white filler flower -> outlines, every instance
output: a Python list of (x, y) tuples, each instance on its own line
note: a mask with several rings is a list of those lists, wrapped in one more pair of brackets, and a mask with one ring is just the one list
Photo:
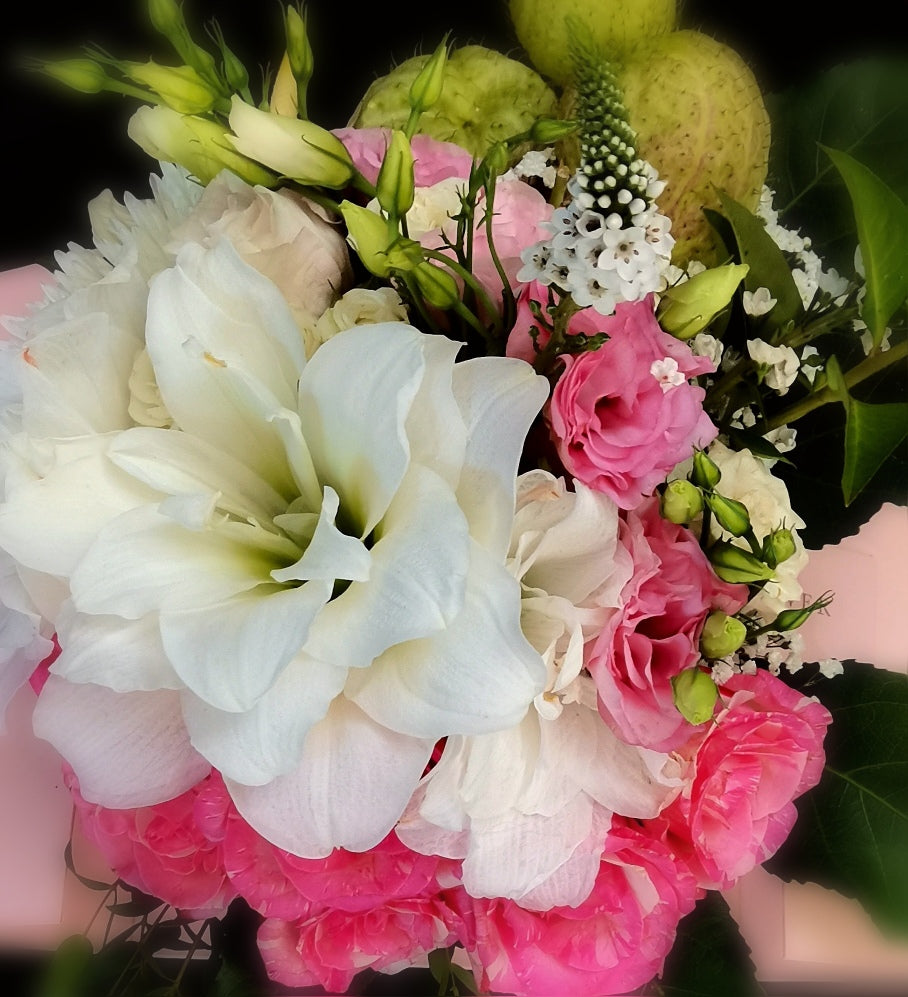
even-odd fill
[[(6, 497), (0, 509), (0, 544), (20, 565), (62, 587), (60, 608), (54, 620), (63, 650), (36, 707), (35, 728), (73, 765), (86, 798), (114, 808), (148, 805), (181, 794), (214, 767), (222, 772), (238, 808), (254, 827), (278, 846), (314, 858), (339, 847), (364, 851), (382, 839), (403, 812), (439, 737), (497, 731), (517, 724), (545, 685), (546, 665), (520, 631), (521, 587), (505, 566), (514, 511), (516, 470), (525, 434), (547, 395), (546, 382), (520, 360), (482, 358), (454, 364), (458, 344), (399, 323), (360, 326), (337, 334), (306, 361), (300, 326), (278, 286), (244, 260), (227, 238), (187, 243), (150, 282), (143, 344), (170, 428), (135, 424), (124, 416), (130, 358), (105, 363), (86, 348), (87, 337), (42, 327), (9, 362), (15, 364), (23, 392), (23, 429), (4, 438)], [(103, 314), (86, 318), (103, 331)], [(60, 433), (61, 411), (72, 431)]]

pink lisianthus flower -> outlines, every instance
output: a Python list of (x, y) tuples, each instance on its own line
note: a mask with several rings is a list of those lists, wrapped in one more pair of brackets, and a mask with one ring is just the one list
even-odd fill
[[(83, 833), (99, 850), (115, 873), (126, 882), (172, 906), (191, 919), (222, 916), (237, 893), (227, 877), (220, 846), (203, 833), (202, 826), (216, 838), (212, 809), (211, 782), (220, 778), (213, 775), (171, 800), (151, 806), (124, 810), (109, 809), (86, 801), (82, 796), (73, 770), (64, 764), (64, 780), (71, 793)], [(214, 785), (214, 799), (226, 791)]]
[(640, 301), (619, 304), (614, 314), (603, 318), (589, 308), (576, 314), (570, 324), (570, 332), (605, 333), (610, 337), (599, 349), (577, 355), (563, 354), (564, 370), (555, 385), (545, 415), (560, 458), (569, 473), (592, 488), (608, 494), (623, 509), (633, 508), (656, 488), (679, 462), (691, 456), (694, 449), (705, 447), (718, 432), (703, 409), (704, 390), (687, 382), (689, 378), (715, 370), (710, 359), (694, 355), (687, 345), (662, 331), (654, 317), (652, 294)]
[(267, 917), (258, 930), (258, 945), (268, 976), (276, 982), (291, 986), (320, 986), (332, 994), (346, 993), (355, 975), (366, 968), (392, 974), (407, 968), (433, 950), (453, 943), (455, 935), (450, 925), (452, 914), (441, 899), (429, 896), (398, 900), (388, 904), (353, 913), (337, 909), (324, 909), (307, 918), (290, 921)]
[[(427, 187), (452, 177), (464, 178), (469, 176), (473, 160), (469, 152), (454, 143), (441, 141), (424, 134), (415, 134), (410, 143), (414, 159), (414, 177), (417, 187)], [(370, 183), (375, 184), (391, 135), (390, 129), (343, 127), (331, 131), (344, 144), (356, 167)]]
[(660, 751), (670, 751), (687, 741), (697, 730), (674, 707), (671, 678), (699, 661), (699, 639), (707, 614), (715, 608), (731, 615), (741, 609), (748, 599), (747, 586), (726, 584), (717, 577), (692, 532), (663, 518), (656, 497), (625, 513), (619, 538), (633, 559), (634, 571), (621, 593), (621, 606), (590, 647), (585, 661), (597, 688), (600, 715), (627, 742)]
[(529, 911), (506, 899), (484, 900), (461, 896), (468, 907), (464, 913), (462, 942), (468, 950), (481, 991), (519, 995), (555, 997), (593, 997), (629, 992), (657, 976), (674, 942), (678, 923), (693, 907), (700, 894), (692, 873), (659, 838), (649, 835), (647, 824), (616, 817), (608, 836), (597, 880), (589, 897), (577, 907), (556, 907), (544, 912)]
[(683, 793), (660, 815), (669, 821), (671, 842), (696, 871), (701, 887), (723, 889), (773, 855), (787, 837), (798, 815), (792, 801), (819, 782), (825, 761), (823, 740), (832, 716), (818, 701), (790, 688), (780, 679), (761, 669), (754, 674), (736, 674), (720, 689), (727, 701), (720, 715), (680, 753), (693, 755), (693, 776)]

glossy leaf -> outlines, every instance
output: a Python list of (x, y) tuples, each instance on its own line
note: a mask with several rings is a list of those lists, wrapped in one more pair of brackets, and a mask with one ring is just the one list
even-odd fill
[(770, 871), (788, 880), (811, 881), (857, 899), (885, 932), (908, 938), (908, 703), (908, 676), (847, 660), (843, 675), (811, 684), (807, 691), (817, 696), (831, 712), (834, 719), (826, 738), (826, 766), (820, 784), (795, 802), (800, 816), (793, 834), (767, 865)]

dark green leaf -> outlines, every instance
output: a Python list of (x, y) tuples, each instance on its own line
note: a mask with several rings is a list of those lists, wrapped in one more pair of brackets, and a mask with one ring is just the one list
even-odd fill
[(76, 935), (65, 938), (51, 956), (43, 975), (38, 985), (36, 997), (91, 997), (92, 963), (94, 956), (91, 944), (83, 935)]
[(844, 150), (868, 166), (903, 200), (908, 200), (908, 158), (905, 154), (905, 136), (908, 132), (908, 62), (899, 59), (869, 58), (838, 65), (818, 77), (814, 82), (768, 98), (773, 138), (770, 153), (769, 183), (776, 192), (775, 204), (781, 210), (792, 204), (791, 210), (783, 213), (782, 223), (802, 230), (812, 238), (816, 251), (842, 272), (850, 272), (855, 247), (854, 222), (842, 182), (819, 148), (820, 144)]
[(881, 344), (888, 321), (908, 297), (908, 207), (889, 187), (864, 165), (841, 151), (823, 147), (844, 180), (852, 202), (865, 272), (866, 293), (861, 313), (876, 346)]
[(826, 766), (820, 784), (795, 802), (800, 816), (794, 832), (767, 865), (770, 871), (788, 880), (811, 881), (857, 899), (884, 931), (908, 938), (908, 676), (879, 669), (870, 664), (844, 662), (844, 674), (809, 687), (832, 713), (833, 721), (826, 738)]
[(768, 317), (774, 327), (779, 328), (803, 314), (802, 301), (788, 264), (782, 252), (769, 235), (762, 220), (745, 207), (722, 192), (719, 193), (722, 212), (732, 227), (737, 244), (741, 262), (750, 266), (743, 285), (750, 291), (754, 291), (761, 287), (767, 287), (776, 302)]
[(152, 901), (144, 898), (137, 898), (126, 901), (110, 904), (107, 909), (113, 914), (124, 917), (140, 917), (161, 906), (163, 902), (159, 900)]
[(231, 962), (225, 960), (220, 966), (214, 981), (212, 997), (258, 997), (257, 985), (247, 974)]
[(697, 904), (694, 910), (680, 921), (675, 944), (667, 959), (658, 986), (663, 997), (717, 997), (722, 994), (737, 997), (757, 997), (764, 992), (758, 983), (748, 947), (742, 938), (725, 900), (718, 892), (710, 891)]

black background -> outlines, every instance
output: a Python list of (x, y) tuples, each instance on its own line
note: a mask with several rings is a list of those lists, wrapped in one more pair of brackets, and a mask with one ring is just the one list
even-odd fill
[[(20, 56), (79, 56), (82, 44), (95, 43), (121, 58), (170, 60), (171, 52), (149, 24), (144, 0), (34, 0), (20, 0), (17, 11), (6, 15), (0, 34), (0, 181), (4, 208), (0, 239), (0, 270), (36, 261), (52, 266), (52, 252), (73, 241), (85, 244), (89, 238), (85, 202), (107, 186), (119, 195), (126, 189), (145, 196), (154, 162), (129, 141), (124, 130), (137, 102), (109, 94), (85, 97), (19, 67)], [(310, 89), (310, 115), (328, 128), (345, 123), (368, 84), (396, 61), (433, 49), (449, 29), (457, 42), (480, 42), (516, 55), (520, 50), (508, 18), (505, 0), (457, 0), (456, 4), (417, 0), (374, 0), (365, 4), (335, 0), (308, 0), (310, 35), (316, 55), (316, 73)], [(835, 15), (827, 0), (769, 0), (743, 5), (730, 0), (682, 0), (681, 25), (708, 31), (747, 57), (765, 91), (783, 90), (840, 61), (875, 52), (908, 52), (903, 29), (896, 30), (895, 11), (904, 12), (904, 0), (882, 0)], [(216, 16), (228, 41), (250, 68), (279, 59), (282, 36), (279, 1), (185, 0), (184, 11), (202, 39), (204, 25)]]

